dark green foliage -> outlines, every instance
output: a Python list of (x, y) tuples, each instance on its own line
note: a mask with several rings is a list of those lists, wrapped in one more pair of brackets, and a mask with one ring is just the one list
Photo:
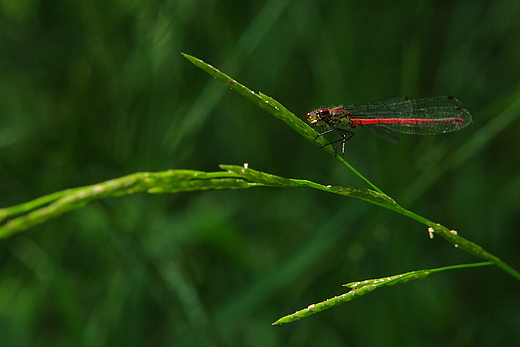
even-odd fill
[[(346, 159), (402, 207), (449, 227), (515, 266), (519, 263), (520, 192), (518, 119), (520, 115), (520, 25), (517, 1), (296, 1), (47, 1), (3, 1), (0, 6), (0, 74), (0, 207), (13, 206), (72, 187), (84, 187), (134, 173), (184, 169), (215, 173), (222, 162), (239, 166), (246, 162), (259, 171), (339, 187), (371, 188), (331, 156), (276, 119), (200, 71), (179, 54), (183, 52), (205, 60), (256, 91), (274, 97), (299, 117), (319, 106), (358, 104), (399, 96), (455, 95), (472, 112), (474, 123), (460, 132), (434, 137), (403, 136), (397, 146), (359, 132), (347, 143)], [(362, 346), (517, 345), (520, 340), (518, 282), (494, 267), (448, 271), (411, 283), (376, 291), (357, 300), (288, 325), (268, 325), (282, 315), (343, 292), (338, 283), (474, 261), (474, 257), (437, 237), (430, 241), (425, 226), (369, 203), (311, 189), (256, 188), (155, 195), (143, 194), (99, 200), (1, 241), (0, 330), (3, 346), (219, 346)], [(59, 196), (51, 196), (35, 203), (46, 205)]]

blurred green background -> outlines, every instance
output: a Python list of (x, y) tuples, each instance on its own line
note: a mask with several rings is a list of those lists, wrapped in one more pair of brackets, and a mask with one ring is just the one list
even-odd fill
[[(99, 0), (1, 0), (0, 5), (0, 207), (12, 206), (66, 188), (93, 184), (135, 172), (174, 169), (218, 171), (218, 164), (248, 164), (254, 169), (292, 178), (310, 179), (323, 184), (367, 186), (332, 157), (183, 58), (181, 52), (199, 57), (256, 91), (263, 91), (300, 116), (317, 107), (371, 102), (396, 96), (421, 97), (454, 94), (472, 112), (475, 123), (459, 132), (432, 137), (401, 136), (401, 144), (389, 144), (359, 129), (348, 143), (346, 159), (404, 207), (453, 229), (520, 270), (520, 175), (520, 1), (377, 1)], [(146, 194), (101, 200), (0, 242), (0, 343), (7, 346), (517, 346), (520, 341), (520, 283), (493, 267), (444, 272), (410, 284), (381, 289), (351, 302), (289, 325), (273, 326), (269, 324), (284, 315), (346, 291), (340, 284), (414, 270), (478, 261), (439, 238), (429, 239), (425, 226), (370, 204), (309, 189), (257, 189), (157, 195)]]

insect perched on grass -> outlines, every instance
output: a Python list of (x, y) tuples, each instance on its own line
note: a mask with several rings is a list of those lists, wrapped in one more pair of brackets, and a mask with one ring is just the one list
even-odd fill
[(306, 118), (309, 123), (318, 126), (324, 126), (329, 129), (321, 133), (317, 137), (323, 136), (329, 133), (335, 132), (341, 135), (340, 139), (330, 142), (329, 144), (340, 143), (335, 148), (342, 147), (342, 157), (345, 151), (345, 143), (355, 134), (348, 129), (361, 126), (374, 135), (391, 142), (396, 143), (400, 141), (397, 132), (416, 135), (433, 135), (451, 132), (462, 129), (472, 122), (472, 116), (457, 98), (450, 96), (437, 96), (420, 99), (409, 99), (405, 97), (400, 97), (369, 104), (333, 107), (329, 109), (323, 108), (307, 113)]

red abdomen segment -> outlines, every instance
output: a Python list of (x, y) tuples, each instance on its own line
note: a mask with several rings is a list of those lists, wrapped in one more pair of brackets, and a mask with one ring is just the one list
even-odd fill
[(458, 130), (466, 126), (466, 120), (459, 117), (447, 117), (449, 118), (433, 119), (411, 118), (369, 118), (365, 119), (353, 118), (350, 119), (352, 128), (359, 126), (384, 126), (390, 129), (409, 134), (432, 135), (450, 132)]

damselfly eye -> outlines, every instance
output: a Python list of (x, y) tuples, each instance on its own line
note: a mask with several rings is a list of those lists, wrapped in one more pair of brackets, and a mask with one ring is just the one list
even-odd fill
[(328, 109), (320, 109), (318, 112), (319, 115), (323, 117), (328, 117), (330, 114), (330, 110)]

